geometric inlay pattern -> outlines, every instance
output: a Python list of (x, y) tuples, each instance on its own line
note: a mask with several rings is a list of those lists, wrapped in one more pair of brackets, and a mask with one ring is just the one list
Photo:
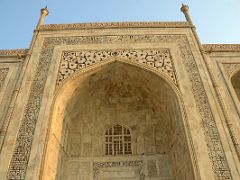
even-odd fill
[(159, 49), (155, 50), (151, 49), (152, 50), (117, 50), (95, 51), (64, 51), (62, 55), (62, 59), (58, 76), (57, 85), (59, 85), (62, 81), (68, 77), (76, 71), (80, 70), (88, 66), (95, 64), (115, 58), (120, 58), (124, 60), (134, 62), (140, 64), (145, 64), (150, 67), (152, 67), (157, 70), (168, 76), (173, 82), (177, 87), (177, 82), (173, 65), (171, 60), (170, 53), (168, 49)]

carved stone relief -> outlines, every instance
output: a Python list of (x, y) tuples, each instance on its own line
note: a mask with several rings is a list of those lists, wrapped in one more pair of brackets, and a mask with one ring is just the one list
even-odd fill
[[(240, 158), (240, 150), (239, 141), (237, 136), (237, 132), (231, 121), (231, 118), (229, 117), (229, 113), (225, 107), (223, 100), (223, 98), (219, 89), (218, 88), (214, 88), (217, 95), (218, 101), (219, 104), (223, 112), (223, 113), (227, 127), (228, 127), (229, 133), (230, 136), (236, 151), (238, 158), (239, 160)], [(228, 80), (231, 81), (232, 86), (233, 84), (232, 79), (233, 75), (239, 71), (240, 69), (240, 63), (222, 63), (224, 70), (224, 74), (226, 75), (226, 79), (230, 79)], [(213, 83), (213, 84), (217, 84), (216, 82), (216, 78), (215, 78), (211, 69), (209, 68), (208, 67), (209, 74)], [(223, 48), (228, 47), (228, 48), (235, 47), (234, 45), (224, 45), (219, 47)], [(234, 49), (237, 51), (240, 49)], [(236, 47), (240, 47), (239, 45)], [(220, 51), (219, 48), (218, 50)], [(214, 46), (215, 48), (215, 45)], [(224, 49), (223, 50), (224, 52)]]
[(226, 74), (229, 79), (231, 78), (232, 74), (238, 70), (240, 70), (240, 63), (223, 63), (223, 64)]
[(240, 52), (240, 45), (238, 44), (204, 44), (203, 47), (205, 51), (210, 52)]
[(116, 161), (114, 162), (94, 162), (93, 165), (93, 173), (94, 179), (97, 179), (98, 174), (100, 173), (101, 169), (106, 168), (104, 169), (108, 168), (119, 167), (117, 168), (122, 167), (137, 167), (139, 172), (138, 171), (140, 179), (140, 180), (144, 180), (145, 175), (144, 174), (143, 165), (143, 161)]
[(131, 28), (135, 27), (140, 28), (165, 27), (172, 27), (170, 28), (177, 27), (192, 27), (192, 25), (188, 22), (100, 22), (98, 23), (89, 23), (71, 24), (53, 24), (41, 25), (39, 29), (40, 30), (71, 30), (86, 29), (90, 29), (111, 28)]
[(57, 85), (60, 85), (60, 83), (72, 74), (77, 71), (89, 66), (108, 60), (115, 58), (121, 58), (127, 61), (134, 62), (141, 64), (146, 65), (155, 69), (161, 72), (169, 77), (177, 87), (177, 82), (174, 68), (171, 60), (170, 53), (168, 49), (161, 49), (159, 50), (124, 50), (92, 51), (81, 51), (77, 52), (73, 51), (69, 51), (63, 52), (62, 59), (59, 72), (57, 81)]
[(26, 55), (28, 50), (29, 49), (13, 49), (9, 50), (0, 50), (0, 56), (5, 56), (20, 55)]
[[(189, 73), (192, 83), (192, 89), (199, 112), (202, 118), (202, 127), (204, 130), (206, 140), (208, 148), (209, 148), (209, 156), (212, 161), (213, 165), (213, 171), (216, 175), (216, 179), (232, 179), (229, 169), (228, 165), (224, 159), (226, 158), (223, 151), (222, 146), (217, 127), (216, 128), (216, 123), (214, 120), (207, 96), (201, 80), (201, 77), (199, 76), (199, 72), (195, 61), (191, 60), (192, 59), (188, 57), (192, 54), (186, 47), (185, 48), (186, 44), (179, 44), (180, 48), (182, 52), (183, 59), (185, 59), (184, 63), (186, 68)], [(222, 150), (219, 149), (220, 146)], [(215, 168), (214, 166), (215, 163)]]
[(184, 64), (192, 83), (192, 89), (199, 113), (202, 119), (202, 126), (209, 151), (208, 155), (212, 162), (212, 168), (216, 179), (227, 180), (232, 179), (221, 142), (218, 131), (204, 87), (193, 55), (191, 51), (189, 43), (185, 35), (125, 35), (121, 36), (98, 36), (76, 37), (61, 37), (45, 38), (40, 56), (38, 65), (31, 88), (28, 102), (25, 110), (24, 117), (21, 123), (18, 133), (16, 143), (11, 161), (8, 172), (8, 179), (24, 179), (27, 169), (35, 128), (38, 117), (43, 95), (43, 91), (46, 81), (53, 52), (54, 46), (59, 45), (67, 45), (86, 44), (119, 43), (149, 42), (152, 43), (156, 42), (167, 43), (176, 43), (181, 51)]
[(9, 70), (9, 68), (0, 68), (0, 91), (2, 87), (5, 79)]
[[(1, 68), (0, 69), (0, 94), (1, 92), (1, 91), (4, 85), (5, 80), (9, 71), (9, 68), (5, 67)], [(1, 124), (0, 132), (0, 136), (4, 134), (3, 125)], [(4, 124), (4, 119), (3, 122), (1, 122), (1, 118), (0, 117), (0, 122)], [(0, 97), (0, 104), (2, 100)], [(1, 141), (0, 139), (0, 143), (1, 145)]]

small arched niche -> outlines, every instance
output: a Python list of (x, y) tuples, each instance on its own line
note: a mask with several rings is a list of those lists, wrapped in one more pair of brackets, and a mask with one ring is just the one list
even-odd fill
[[(151, 178), (160, 179), (162, 178), (175, 180), (183, 177), (187, 179), (194, 179), (193, 168), (183, 124), (183, 117), (177, 93), (162, 77), (151, 72), (135, 66), (118, 62), (114, 62), (109, 64), (93, 69), (66, 83), (60, 90), (56, 98), (53, 110), (45, 157), (44, 167), (42, 176), (58, 180), (77, 179), (129, 179)], [(127, 154), (106, 154), (105, 138), (106, 130), (117, 124), (128, 128), (131, 135), (131, 153)]]
[(237, 96), (240, 102), (240, 70), (232, 76), (231, 81), (232, 84)]

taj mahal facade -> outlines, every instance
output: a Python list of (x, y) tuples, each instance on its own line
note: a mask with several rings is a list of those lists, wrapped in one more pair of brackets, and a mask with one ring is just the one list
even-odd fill
[(44, 24), (44, 20), (48, 14), (47, 8), (43, 8), (29, 49), (0, 50), (0, 180), (145, 180), (240, 180), (240, 44), (201, 44), (194, 25), (189, 14), (189, 9), (187, 5), (183, 5), (181, 9), (187, 20), (183, 22), (126, 22), (104, 23), (56, 24)]

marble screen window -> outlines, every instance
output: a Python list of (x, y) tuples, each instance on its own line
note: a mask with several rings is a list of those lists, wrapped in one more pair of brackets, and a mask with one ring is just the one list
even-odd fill
[(131, 136), (130, 132), (128, 128), (121, 125), (115, 125), (105, 131), (105, 154), (108, 155), (123, 155), (132, 154), (131, 145)]

